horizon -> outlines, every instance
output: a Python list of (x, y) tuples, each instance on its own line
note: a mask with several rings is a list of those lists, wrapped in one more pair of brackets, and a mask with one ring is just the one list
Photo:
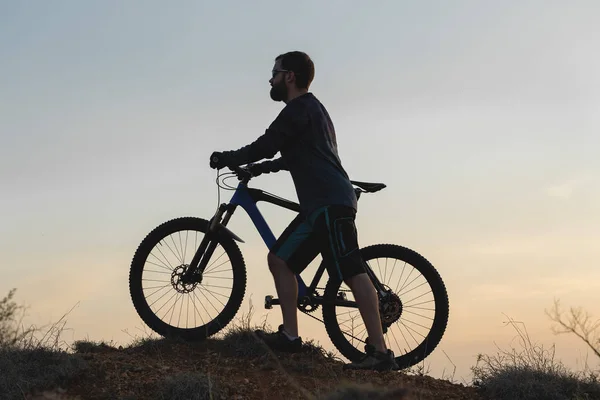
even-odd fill
[[(0, 298), (17, 287), (15, 301), (29, 305), (28, 323), (51, 324), (77, 304), (68, 319), (69, 338), (126, 342), (147, 328), (136, 314), (128, 292), (129, 265), (139, 243), (156, 225), (181, 216), (211, 217), (217, 205), (216, 172), (208, 167), (211, 152), (238, 149), (259, 137), (284, 105), (270, 100), (268, 80), (275, 56), (290, 50), (304, 50), (314, 59), (316, 72), (311, 90), (328, 110), (335, 125), (341, 161), (353, 180), (386, 183), (385, 190), (360, 197), (357, 219), (360, 246), (388, 242), (409, 247), (426, 257), (440, 273), (449, 293), (450, 319), (442, 341), (424, 363), (436, 377), (456, 366), (457, 379), (468, 378), (477, 353), (495, 353), (496, 345), (509, 349), (517, 332), (504, 324), (507, 316), (524, 323), (533, 341), (549, 346), (556, 343), (556, 357), (577, 370), (590, 352), (576, 336), (552, 334), (552, 323), (544, 313), (558, 298), (565, 309), (579, 306), (597, 317), (600, 300), (600, 158), (600, 89), (600, 39), (595, 20), (600, 4), (582, 0), (566, 4), (538, 1), (486, 4), (467, 1), (418, 3), (400, 1), (343, 7), (340, 3), (307, 2), (302, 10), (268, 0), (255, 5), (233, 1), (207, 5), (182, 0), (166, 8), (157, 2), (84, 4), (68, 0), (46, 4), (6, 4), (0, 7), (0, 85), (0, 166), (2, 225)], [(253, 322), (259, 323), (264, 315), (263, 298), (276, 292), (266, 261), (267, 249), (246, 215), (238, 210), (228, 227), (247, 243), (239, 243), (248, 273), (246, 295), (236, 318), (247, 311), (251, 297), (256, 310)], [(250, 185), (298, 201), (288, 172), (257, 177)], [(300, 335), (333, 350), (323, 325), (299, 314)], [(258, 205), (277, 237), (294, 215), (270, 205)], [(277, 305), (268, 312), (268, 322), (275, 328), (282, 319)], [(221, 202), (228, 200), (232, 192), (221, 191)]]

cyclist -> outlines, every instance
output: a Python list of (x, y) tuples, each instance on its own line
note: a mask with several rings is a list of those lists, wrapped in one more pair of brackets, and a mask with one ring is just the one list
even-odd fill
[[(338, 155), (336, 135), (333, 124), (325, 107), (308, 89), (314, 77), (314, 63), (305, 52), (291, 51), (276, 57), (270, 80), (270, 96), (272, 100), (285, 102), (285, 106), (263, 135), (250, 144), (234, 151), (212, 152), (210, 166), (217, 169), (247, 164), (253, 176), (287, 169), (292, 176), (301, 209), (299, 214), (284, 231), (268, 253), (268, 265), (273, 276), (282, 311), (283, 323), (275, 333), (256, 332), (271, 347), (282, 351), (299, 352), (302, 347), (302, 340), (298, 333), (297, 310), (298, 289), (296, 277), (320, 252), (327, 263), (329, 276), (338, 276), (352, 289), (368, 333), (368, 343), (365, 347), (366, 355), (362, 361), (344, 365), (350, 369), (365, 369), (388, 370), (397, 368), (393, 352), (386, 347), (381, 326), (377, 295), (373, 285), (365, 272), (365, 264), (360, 255), (355, 222), (357, 199), (352, 185)], [(260, 160), (273, 158), (279, 151), (281, 155), (278, 159), (255, 163)]]

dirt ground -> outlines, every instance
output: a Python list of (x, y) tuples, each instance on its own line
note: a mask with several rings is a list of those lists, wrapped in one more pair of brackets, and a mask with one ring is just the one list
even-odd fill
[(434, 399), (438, 400), (481, 399), (475, 388), (422, 376), (410, 375), (402, 372), (342, 371), (342, 363), (314, 347), (301, 354), (277, 354), (238, 339), (236, 341), (210, 340), (195, 345), (165, 341), (150, 341), (141, 345), (124, 348), (116, 348), (105, 345), (82, 346), (76, 354), (86, 360), (87, 368), (77, 377), (63, 387), (26, 397), (33, 399), (230, 399), (234, 400), (355, 399)]

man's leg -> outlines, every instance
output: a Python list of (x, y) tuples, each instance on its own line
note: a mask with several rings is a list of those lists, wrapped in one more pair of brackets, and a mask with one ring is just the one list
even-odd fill
[(394, 353), (386, 348), (383, 335), (379, 311), (379, 303), (376, 291), (365, 270), (367, 266), (361, 256), (358, 240), (358, 236), (355, 224), (355, 211), (346, 207), (331, 206), (327, 209), (324, 216), (324, 228), (322, 232), (328, 236), (323, 239), (323, 252), (327, 256), (330, 274), (336, 275), (350, 286), (359, 308), (360, 313), (367, 331), (369, 346), (365, 346), (366, 356), (363, 360), (346, 365), (344, 368), (361, 369), (389, 370), (398, 368), (394, 358)]
[(268, 255), (268, 264), (274, 279), (283, 317), (283, 323), (275, 333), (268, 334), (262, 331), (257, 332), (271, 347), (286, 351), (301, 351), (302, 342), (298, 330), (297, 309), (298, 285), (296, 277), (316, 256), (319, 250), (311, 227), (304, 218), (298, 215), (284, 231), (271, 249)]
[(296, 276), (282, 259), (273, 253), (268, 253), (268, 262), (270, 270), (273, 275), (278, 296), (282, 312), (284, 329), (291, 337), (298, 337), (297, 303), (298, 289)]
[(360, 313), (366, 327), (370, 344), (374, 346), (376, 350), (384, 353), (387, 349), (384, 340), (380, 317), (378, 296), (374, 287), (371, 281), (366, 273), (361, 273), (346, 280), (345, 281), (352, 291), (359, 308)]

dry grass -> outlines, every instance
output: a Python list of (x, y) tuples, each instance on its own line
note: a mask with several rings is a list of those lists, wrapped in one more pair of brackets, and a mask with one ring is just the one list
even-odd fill
[(600, 399), (600, 383), (597, 373), (580, 373), (572, 372), (559, 361), (555, 359), (555, 350), (554, 346), (547, 348), (532, 341), (524, 325), (509, 318), (508, 323), (517, 331), (518, 348), (513, 347), (509, 350), (498, 349), (497, 355), (478, 355), (477, 364), (472, 369), (474, 376), (474, 385), (479, 388), (485, 395), (497, 400), (511, 400), (515, 399), (528, 400), (544, 399), (549, 400), (569, 400)]
[(65, 350), (66, 344), (61, 338), (66, 324), (66, 317), (70, 311), (66, 313), (55, 323), (45, 327), (34, 327), (24, 328), (22, 324), (25, 308), (16, 304), (12, 299), (16, 290), (12, 289), (7, 296), (0, 301), (0, 372), (0, 393), (7, 398), (24, 398), (26, 394), (40, 392), (48, 389), (67, 384), (69, 380), (81, 374), (86, 368), (86, 362), (80, 357), (69, 353)]

